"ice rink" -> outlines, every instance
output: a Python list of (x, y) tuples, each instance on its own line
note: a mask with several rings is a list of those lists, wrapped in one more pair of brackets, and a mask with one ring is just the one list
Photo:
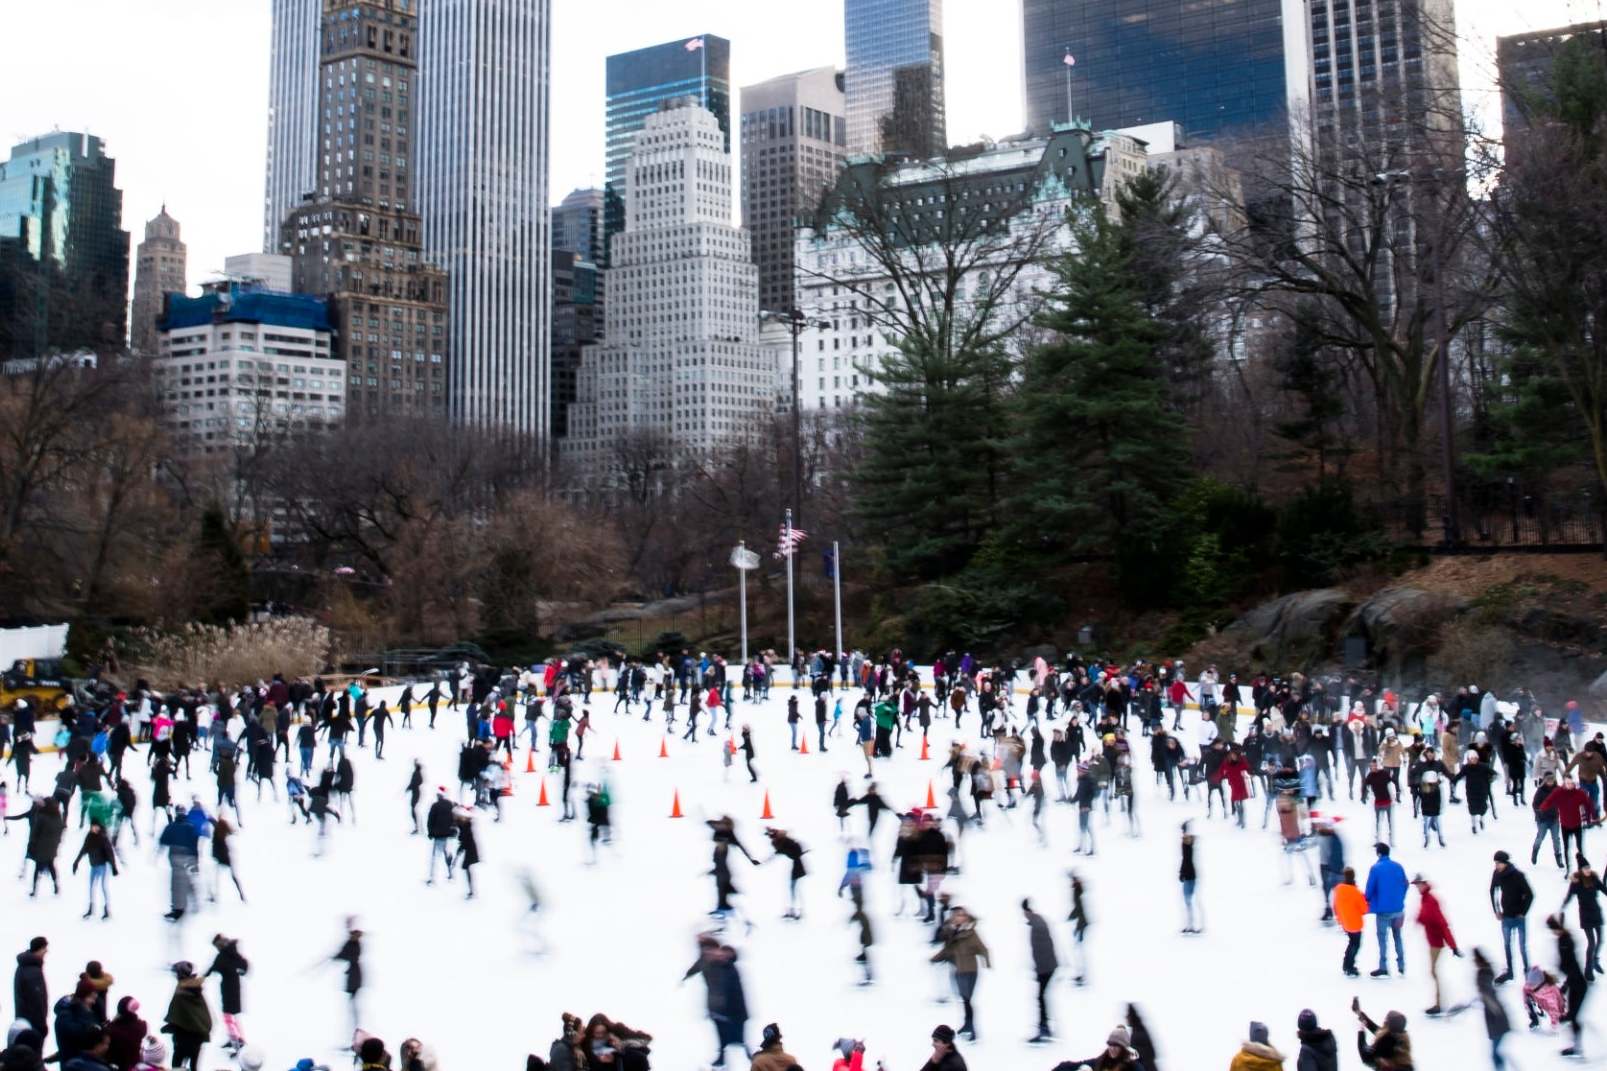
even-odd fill
[[(714, 903), (708, 818), (728, 813), (760, 867), (731, 856), (750, 930), (733, 922), (725, 938), (737, 947), (750, 1012), (748, 1043), (756, 1047), (762, 1025), (778, 1021), (788, 1050), (806, 1071), (829, 1069), (836, 1037), (864, 1037), (870, 1067), (916, 1071), (929, 1054), (931, 1027), (962, 1018), (913, 901), (900, 917), (891, 854), (898, 818), (882, 816), (866, 898), (875, 929), (874, 986), (859, 987), (849, 901), (836, 895), (846, 851), (830, 801), (840, 773), (858, 796), (866, 784), (847, 697), (841, 732), (819, 753), (809, 696), (801, 696), (810, 754), (789, 750), (784, 688), (763, 705), (742, 702), (737, 688), (735, 723), (753, 725), (760, 783), (750, 785), (739, 753), (727, 771), (719, 737), (666, 738), (661, 715), (612, 715), (613, 694), (593, 694), (593, 728), (575, 770), (575, 822), (559, 822), (558, 775), (546, 773), (546, 721), (533, 775), (521, 746), (503, 823), (477, 811), (479, 897), (466, 902), (462, 880), (425, 887), (428, 841), (412, 836), (404, 790), (415, 757), (424, 762), (427, 806), (438, 783), (457, 796), (456, 754), (466, 735), (461, 711), (442, 710), (436, 728), (391, 729), (384, 762), (355, 747), (357, 820), (332, 825), (324, 855), (314, 858), (314, 827), (290, 824), (281, 781), (279, 801), (241, 778), (242, 828), (231, 843), (249, 904), (227, 887), (203, 913), (167, 924), (168, 865), (155, 851), (143, 748), (127, 760), (140, 797), (138, 849), (123, 836), (124, 871), (111, 882), (112, 920), (83, 921), (87, 870), (67, 874), (83, 837), (75, 798), (60, 858), (64, 892), (28, 900), (24, 883), (6, 883), (0, 944), (15, 954), (37, 933), (52, 942), (46, 968), (54, 1001), (92, 958), (117, 977), (111, 999), (134, 993), (154, 1030), (174, 987), (168, 964), (186, 958), (206, 969), (214, 933), (235, 937), (252, 967), (244, 983), (244, 1033), (279, 1071), (308, 1056), (340, 1069), (350, 1037), (341, 965), (331, 962), (350, 914), (366, 934), (362, 1025), (396, 1049), (411, 1034), (435, 1048), (444, 1071), (521, 1069), (527, 1052), (545, 1056), (566, 1010), (585, 1018), (598, 1011), (654, 1035), (652, 1066), (677, 1071), (706, 1067), (715, 1049), (700, 978), (682, 982)], [(1145, 738), (1133, 736), (1141, 836), (1129, 836), (1122, 816), (1096, 811), (1097, 856), (1075, 857), (1076, 808), (1054, 803), (1053, 767), (1045, 768), (1047, 845), (1039, 845), (1026, 808), (988, 813), (985, 829), (969, 829), (946, 889), (975, 915), (993, 958), (976, 991), (978, 1042), (960, 1046), (973, 1071), (1042, 1068), (1096, 1054), (1129, 1000), (1142, 1007), (1166, 1071), (1226, 1069), (1254, 1018), (1295, 1068), (1295, 1016), (1308, 1006), (1338, 1035), (1342, 1068), (1358, 1067), (1351, 996), (1376, 1020), (1392, 1007), (1406, 1013), (1419, 1069), (1488, 1068), (1488, 1044), (1479, 1010), (1431, 1022), (1426, 947), (1408, 897), (1406, 977), (1370, 980), (1378, 948), (1369, 925), (1354, 981), (1341, 977), (1342, 934), (1319, 923), (1323, 900), (1298, 867), (1288, 884), (1275, 823), (1262, 831), (1262, 799), (1252, 799), (1245, 831), (1154, 784)], [(1462, 805), (1445, 808), (1446, 849), (1425, 849), (1408, 804), (1397, 808), (1397, 859), (1434, 882), (1459, 943), (1499, 955), (1500, 931), (1487, 897), (1493, 851), (1504, 847), (1529, 875), (1537, 898), (1529, 920), (1530, 961), (1555, 970), (1555, 947), (1541, 919), (1562, 904), (1565, 883), (1547, 848), (1531, 867), (1532, 814), (1496, 795), (1497, 820), (1475, 837)], [(952, 721), (933, 722), (930, 761), (919, 761), (919, 729), (875, 771), (880, 793), (898, 810), (924, 803), (930, 782), (943, 809)], [(1036, 989), (1019, 901), (1026, 895), (1051, 923), (1062, 966), (1052, 989), (1053, 1044), (1033, 1047)], [(1566, 1036), (1528, 1032), (1517, 981), (1500, 990), (1515, 1029), (1506, 1049), (1511, 1066), (1531, 1071), (1562, 1066)], [(759, 816), (768, 791), (775, 822), (807, 846), (802, 922), (784, 921), (788, 864), (771, 856)], [(1184, 938), (1178, 876), (1180, 822), (1194, 818), (1204, 935)], [(1333, 811), (1360, 884), (1373, 860), (1371, 807), (1348, 801), (1342, 784)], [(613, 796), (614, 844), (589, 866), (582, 785), (605, 778)], [(1091, 918), (1086, 986), (1074, 987), (1067, 871), (1083, 876)], [(1472, 961), (1441, 959), (1446, 1006), (1473, 998)], [(198, 795), (212, 814), (217, 794), (198, 752), (191, 781), (174, 780), (175, 800)], [(1607, 995), (1587, 1007), (1586, 1052), (1606, 1053)], [(216, 1026), (204, 1066), (227, 1067), (216, 981), (207, 983)], [(8, 866), (21, 866), (27, 825), (14, 821), (1, 845)], [(531, 873), (546, 903), (532, 924), (519, 879)], [(45, 789), (62, 761), (52, 754), (35, 760), (34, 784)], [(856, 808), (849, 831), (863, 837), (866, 811)], [(973, 709), (961, 735), (974, 744), (978, 723)], [(1598, 855), (1607, 833), (1596, 829), (1586, 844)], [(1192, 748), (1195, 714), (1188, 713), (1182, 735)], [(552, 806), (536, 805), (544, 776)], [(668, 817), (677, 791), (685, 818)], [(214, 877), (203, 845), (203, 882)], [(11, 813), (26, 807), (13, 786)]]

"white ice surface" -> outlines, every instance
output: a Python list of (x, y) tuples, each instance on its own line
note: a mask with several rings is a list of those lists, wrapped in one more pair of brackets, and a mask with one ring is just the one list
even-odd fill
[[(829, 800), (840, 770), (857, 793), (865, 785), (848, 715), (826, 755), (816, 753), (810, 700), (803, 701), (811, 754), (789, 752), (784, 689), (762, 706), (738, 702), (737, 724), (753, 724), (762, 783), (749, 786), (738, 755), (727, 779), (718, 738), (669, 739), (669, 759), (657, 758), (663, 723), (611, 715), (612, 694), (593, 697), (594, 731), (575, 770), (577, 822), (558, 823), (557, 778), (546, 777), (554, 807), (535, 806), (546, 757), (545, 720), (537, 774), (520, 772), (502, 825), (480, 816), (479, 899), (465, 903), (461, 881), (425, 887), (426, 841), (410, 836), (403, 790), (415, 755), (424, 761), (428, 787), (455, 784), (463, 715), (443, 709), (437, 729), (392, 730), (384, 763), (356, 749), (358, 823), (334, 825), (325, 856), (314, 859), (312, 826), (287, 824), (287, 809), (241, 779), (244, 826), (232, 844), (249, 905), (225, 888), (218, 903), (176, 927), (165, 923), (168, 868), (153, 852), (143, 750), (127, 762), (139, 789), (141, 847), (124, 842), (125, 870), (112, 881), (113, 921), (82, 921), (86, 872), (66, 877), (62, 896), (27, 900), (23, 884), (7, 881), (0, 896), (0, 950), (20, 951), (34, 933), (51, 938), (47, 972), (53, 997), (69, 990), (87, 959), (99, 958), (118, 979), (112, 997), (135, 993), (154, 1029), (173, 989), (167, 963), (186, 957), (205, 969), (214, 932), (237, 937), (252, 966), (244, 985), (246, 1037), (266, 1051), (268, 1071), (283, 1071), (305, 1055), (341, 1067), (349, 1036), (340, 965), (329, 962), (350, 913), (367, 933), (363, 1024), (395, 1049), (410, 1034), (435, 1047), (444, 1071), (522, 1068), (526, 1052), (545, 1055), (565, 1010), (586, 1017), (598, 1010), (654, 1035), (653, 1066), (678, 1071), (704, 1066), (714, 1048), (700, 979), (679, 983), (713, 902), (707, 817), (731, 813), (742, 841), (762, 860), (770, 855), (758, 816), (767, 789), (779, 824), (808, 846), (803, 923), (784, 922), (786, 862), (754, 867), (732, 854), (742, 905), (758, 925), (750, 934), (733, 925), (750, 1010), (749, 1044), (767, 1021), (780, 1022), (788, 1050), (807, 1071), (830, 1068), (834, 1038), (860, 1036), (890, 1071), (917, 1071), (928, 1054), (931, 1027), (961, 1021), (944, 972), (928, 963), (930, 927), (894, 915), (898, 890), (888, 866), (897, 818), (886, 814), (878, 829), (868, 901), (876, 929), (874, 987), (858, 987), (848, 901), (835, 896), (844, 854)], [(1226, 1068), (1253, 1018), (1263, 1021), (1294, 1068), (1296, 1014), (1308, 1006), (1339, 1036), (1342, 1068), (1357, 1068), (1352, 994), (1376, 1020), (1393, 1007), (1407, 1014), (1420, 1069), (1472, 1069), (1490, 1066), (1480, 1013), (1430, 1022), (1426, 948), (1408, 899), (1408, 976), (1369, 980), (1377, 949), (1369, 928), (1354, 982), (1339, 975), (1343, 936), (1318, 924), (1321, 896), (1300, 877), (1283, 885), (1277, 836), (1260, 830), (1260, 798), (1250, 801), (1251, 829), (1204, 819), (1202, 802), (1168, 804), (1149, 771), (1147, 741), (1135, 737), (1142, 838), (1125, 837), (1121, 818), (1098, 819), (1098, 857), (1075, 858), (1075, 809), (1053, 804), (1052, 768), (1047, 767), (1049, 847), (1039, 847), (1022, 808), (965, 837), (962, 871), (946, 887), (976, 915), (994, 960), (977, 987), (978, 1043), (962, 1047), (974, 1071), (1043, 1068), (1096, 1053), (1129, 999), (1143, 1007), (1167, 1071)], [(1498, 953), (1499, 929), (1486, 897), (1492, 851), (1506, 847), (1529, 873), (1538, 897), (1530, 922), (1530, 959), (1554, 969), (1556, 950), (1541, 921), (1564, 897), (1564, 880), (1543, 848), (1540, 866), (1528, 866), (1532, 816), (1497, 796), (1498, 820), (1475, 838), (1461, 806), (1446, 808), (1447, 850), (1425, 850), (1407, 807), (1396, 811), (1400, 862), (1433, 878), (1459, 941)], [(899, 809), (923, 802), (929, 779), (942, 800), (951, 721), (937, 720), (932, 728), (932, 762), (918, 762), (918, 735), (877, 768), (882, 794)], [(1056, 1043), (1032, 1048), (1035, 988), (1019, 901), (1026, 894), (1051, 922), (1063, 965), (1051, 992)], [(1178, 828), (1194, 817), (1205, 935), (1179, 937)], [(1527, 1032), (1516, 982), (1501, 991), (1515, 1028), (1506, 1053), (1524, 1071), (1560, 1066), (1564, 1037)], [(1066, 871), (1074, 866), (1085, 878), (1091, 915), (1090, 985), (1072, 986)], [(581, 785), (602, 775), (612, 787), (615, 844), (589, 867)], [(1339, 789), (1342, 838), (1363, 882), (1372, 857), (1371, 812)], [(537, 957), (518, 929), (524, 906), (517, 874), (532, 871), (546, 899), (539, 926), (551, 952)], [(1447, 1005), (1472, 997), (1472, 960), (1441, 960)], [(176, 800), (197, 792), (211, 810), (216, 794), (198, 753), (192, 783), (174, 782)], [(1607, 996), (1588, 1008), (1587, 1049), (1603, 1052)], [(226, 1067), (216, 984), (207, 988), (218, 1024), (204, 1065)], [(11, 822), (0, 857), (19, 866), (27, 828)], [(76, 798), (61, 856), (63, 874), (81, 842)], [(47, 786), (59, 759), (36, 759), (35, 783)], [(13, 1018), (8, 987), (0, 987), (0, 1017)], [(687, 818), (667, 818), (676, 789)], [(854, 810), (850, 829), (864, 833), (864, 809)], [(616, 739), (624, 761), (608, 761)]]

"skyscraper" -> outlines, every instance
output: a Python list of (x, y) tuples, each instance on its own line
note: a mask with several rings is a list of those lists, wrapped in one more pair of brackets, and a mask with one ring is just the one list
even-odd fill
[(730, 43), (726, 39), (706, 34), (609, 56), (606, 62), (606, 147), (604, 245), (601, 264), (607, 265), (613, 236), (623, 230), (625, 218), (625, 169), (637, 135), (649, 116), (657, 113), (663, 103), (690, 96), (715, 116), (728, 153), (731, 147), (730, 108)]
[(552, 212), (553, 250), (566, 250), (577, 254), (581, 260), (596, 263), (601, 253), (604, 204), (604, 195), (601, 189), (593, 187), (573, 190)]
[(794, 234), (799, 220), (812, 215), (823, 193), (833, 185), (847, 152), (843, 75), (830, 66), (778, 77), (740, 90), (743, 223), (752, 240), (753, 257), (760, 270), (760, 308), (782, 311), (794, 308)]
[(1286, 114), (1302, 109), (1307, 89), (1305, 6), (1300, 0), (1254, 0), (1202, 5), (1189, 0), (1023, 0), (1023, 80), (1028, 129), (1041, 136), (1049, 133), (1053, 123), (1077, 118), (1089, 120), (1097, 131), (1169, 121), (1181, 124), (1191, 140), (1213, 138), (1226, 133), (1283, 132)]
[(1590, 48), (1600, 51), (1607, 47), (1607, 20), (1501, 37), (1497, 38), (1497, 67), (1502, 96), (1502, 124), (1506, 158), (1510, 161), (1521, 145), (1523, 134), (1530, 129), (1532, 112), (1537, 105), (1554, 104), (1553, 70), (1557, 59), (1569, 49)]
[(620, 477), (618, 447), (638, 436), (662, 449), (658, 465), (707, 450), (773, 412), (778, 368), (775, 352), (759, 344), (758, 271), (750, 256), (747, 235), (731, 224), (732, 164), (717, 117), (689, 97), (648, 117), (626, 168), (627, 214), (624, 230), (615, 237), (613, 262), (607, 273), (606, 342), (584, 350), (577, 376), (577, 402), (570, 407), (563, 458), (581, 472), (605, 482)]
[(167, 213), (165, 204), (160, 213), (146, 224), (144, 241), (138, 245), (130, 337), (131, 349), (136, 355), (153, 356), (157, 353), (157, 321), (163, 311), (163, 295), (167, 293), (183, 294), (186, 289), (187, 255), (185, 244), (180, 240), (180, 225)]
[(418, 31), (413, 0), (327, 0), (321, 28), (320, 144), (316, 199), (293, 209), (282, 229), (282, 251), (293, 257), (293, 282), (298, 293), (329, 297), (338, 339), (336, 355), (347, 363), (347, 414), (354, 422), (410, 413), (446, 413), (449, 351), (445, 275), (423, 257), (419, 215), (411, 209)]
[(881, 153), (926, 158), (940, 154), (947, 146), (945, 111), (942, 0), (845, 0), (844, 14), (846, 57), (845, 84), (848, 150), (852, 153)]
[(548, 177), (549, 70), (551, 43), (550, 0), (431, 0), (423, 6), (419, 31), (420, 55), (418, 204), (424, 220), (424, 252), (431, 262), (446, 268), (450, 285), (450, 414), (459, 424), (546, 438), (550, 430), (550, 366), (549, 297), (551, 258)]
[(272, 0), (270, 70), (263, 251), (271, 254), (279, 251), (282, 225), (289, 215), (318, 185), (320, 32), (323, 0)]
[(0, 260), (7, 277), (0, 286), (5, 295), (6, 344), (14, 356), (36, 356), (46, 352), (87, 348), (102, 352), (120, 350), (126, 343), (129, 233), (121, 228), (122, 192), (116, 186), (116, 166), (98, 137), (72, 132), (56, 132), (16, 144), (0, 169)]
[(555, 248), (552, 253), (553, 275), (551, 384), (552, 388), (552, 436), (559, 440), (568, 434), (568, 408), (576, 399), (577, 373), (583, 349), (604, 340), (605, 276), (596, 264), (567, 249)]
[[(1431, 151), (1444, 155), (1447, 167), (1459, 167), (1464, 148), (1459, 131), (1461, 120), (1454, 13), (1451, 0), (1310, 0), (1311, 80), (1311, 118), (1316, 150), (1334, 165), (1358, 149), (1380, 168), (1404, 165), (1401, 154)], [(1443, 145), (1420, 144), (1418, 135), (1435, 130), (1448, 134)]]

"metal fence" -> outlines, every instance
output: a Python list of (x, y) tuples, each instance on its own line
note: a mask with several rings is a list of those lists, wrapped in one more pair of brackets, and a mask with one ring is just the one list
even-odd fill
[[(1459, 537), (1455, 548), (1467, 551), (1561, 551), (1602, 549), (1606, 537), (1601, 506), (1589, 493), (1575, 493), (1542, 499), (1532, 496), (1497, 491), (1459, 496)], [(1434, 550), (1448, 549), (1452, 541), (1447, 538), (1447, 515), (1444, 496), (1429, 496), (1421, 525), (1414, 524), (1409, 507), (1397, 502), (1383, 508), (1386, 532), (1399, 543)]]

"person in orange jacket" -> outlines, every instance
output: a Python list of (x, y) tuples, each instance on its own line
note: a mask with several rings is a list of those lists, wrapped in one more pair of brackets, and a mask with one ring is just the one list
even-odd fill
[(1434, 1003), (1425, 1013), (1431, 1015), (1439, 1014), (1441, 1009), (1441, 997), (1440, 982), (1437, 971), (1438, 958), (1447, 946), (1455, 957), (1460, 958), (1462, 954), (1457, 945), (1447, 919), (1430, 883), (1422, 874), (1414, 876), (1412, 883), (1419, 893), (1420, 903), (1416, 921), (1423, 928), (1429, 949), (1429, 967), (1434, 989)]
[(1359, 949), (1368, 907), (1366, 896), (1356, 885), (1356, 876), (1353, 868), (1345, 867), (1341, 881), (1334, 888), (1332, 899), (1334, 917), (1347, 937), (1347, 945), (1343, 963), (1344, 974), (1349, 977), (1359, 976), (1355, 961)]

